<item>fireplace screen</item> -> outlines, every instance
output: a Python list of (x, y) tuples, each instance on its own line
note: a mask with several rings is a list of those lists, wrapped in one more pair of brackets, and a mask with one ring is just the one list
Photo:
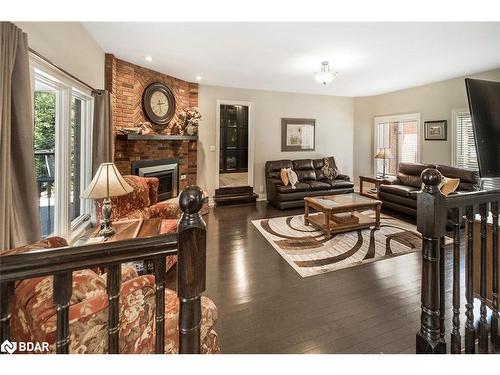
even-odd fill
[(142, 161), (132, 164), (132, 173), (144, 177), (155, 177), (159, 179), (158, 201), (162, 201), (174, 197), (178, 195), (178, 160), (156, 160), (152, 161)]

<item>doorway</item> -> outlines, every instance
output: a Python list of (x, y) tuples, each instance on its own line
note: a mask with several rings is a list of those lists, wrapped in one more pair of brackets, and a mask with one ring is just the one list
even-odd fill
[(216, 186), (219, 189), (242, 187), (253, 187), (253, 164), (251, 135), (252, 129), (251, 119), (252, 103), (247, 102), (217, 101), (217, 119), (218, 127), (217, 138), (218, 144), (218, 172)]

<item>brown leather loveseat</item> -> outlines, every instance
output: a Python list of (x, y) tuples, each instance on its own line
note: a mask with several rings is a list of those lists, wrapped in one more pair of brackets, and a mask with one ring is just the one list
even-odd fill
[(460, 179), (460, 183), (455, 193), (467, 192), (472, 191), (479, 190), (480, 184), (479, 173), (476, 171), (442, 165), (407, 163), (400, 163), (399, 167), (399, 171), (396, 177), (386, 179), (385, 183), (379, 187), (379, 199), (383, 202), (382, 207), (390, 210), (397, 211), (416, 218), (417, 206), (417, 194), (421, 189), (422, 184), (421, 177), (421, 173), (427, 168), (436, 168), (444, 177)]
[[(309, 196), (316, 196), (337, 194), (350, 193), (354, 191), (354, 186), (348, 175), (338, 174), (335, 179), (330, 180), (323, 174), (322, 169), (324, 166), (324, 158), (319, 159), (282, 160), (272, 161), (267, 161), (265, 165), (266, 187), (267, 201), (279, 209), (284, 209), (295, 208), (304, 206), (303, 198)], [(282, 182), (280, 176), (280, 172), (282, 168), (291, 168), (296, 172), (298, 180), (294, 190), (289, 183), (286, 187)], [(336, 167), (335, 159), (329, 156), (329, 164)]]

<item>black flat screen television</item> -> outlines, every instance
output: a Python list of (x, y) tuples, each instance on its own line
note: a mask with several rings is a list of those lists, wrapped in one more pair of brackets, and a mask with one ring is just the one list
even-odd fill
[(491, 178), (500, 177), (500, 82), (471, 79), (465, 79), (466, 86), (471, 117), (475, 139), (480, 175), (483, 178)]

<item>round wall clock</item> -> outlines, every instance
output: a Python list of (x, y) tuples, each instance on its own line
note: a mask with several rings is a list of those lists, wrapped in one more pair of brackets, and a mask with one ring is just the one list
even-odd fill
[(175, 98), (171, 90), (162, 82), (156, 82), (149, 85), (145, 90), (143, 94), (143, 107), (145, 115), (152, 123), (163, 127), (168, 124), (175, 114)]

